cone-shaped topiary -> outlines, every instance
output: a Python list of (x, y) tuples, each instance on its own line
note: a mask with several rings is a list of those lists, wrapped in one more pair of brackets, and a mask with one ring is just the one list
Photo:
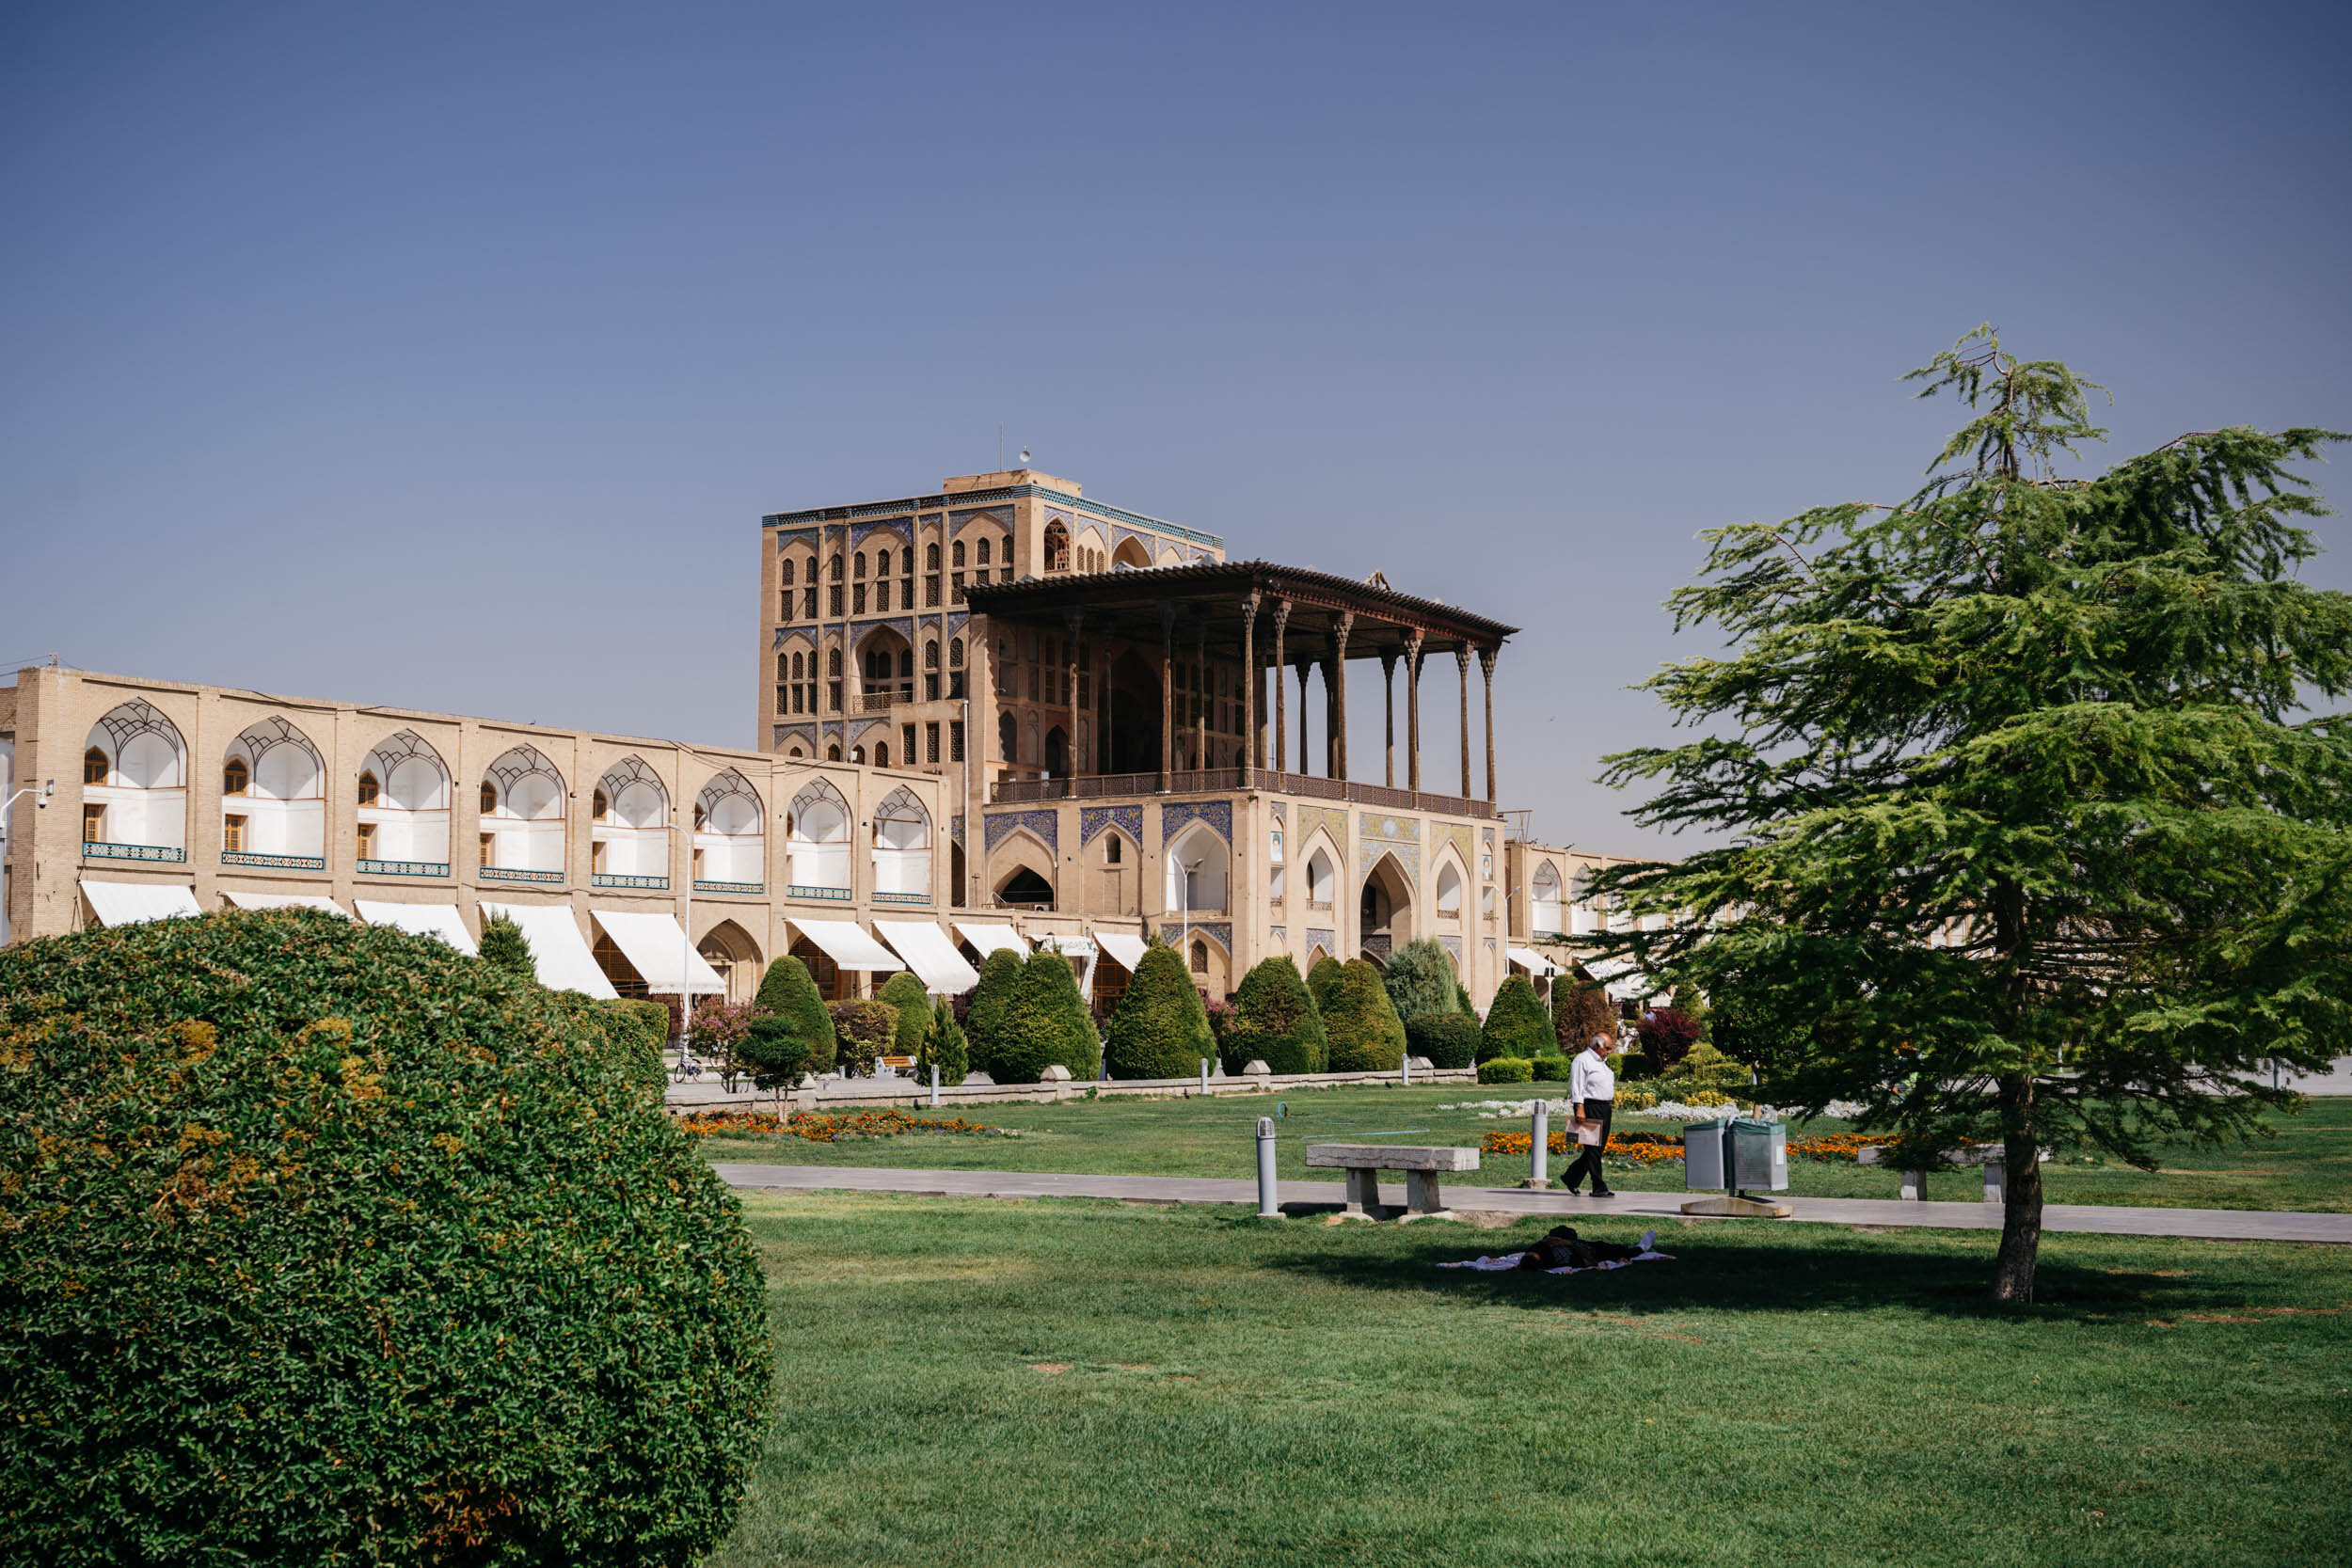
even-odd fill
[(768, 967), (755, 1000), (755, 1015), (769, 1014), (784, 1020), (791, 1034), (805, 1046), (799, 1069), (813, 1076), (831, 1069), (836, 1059), (836, 1037), (825, 1001), (803, 962), (787, 953), (775, 958)]
[(1263, 960), (1248, 974), (1234, 998), (1234, 1019), (1224, 1042), (1224, 1065), (1229, 1072), (1237, 1072), (1251, 1060), (1263, 1060), (1277, 1074), (1324, 1071), (1327, 1044), (1324, 1023), (1306, 984), (1291, 957), (1279, 956)]
[(697, 1560), (726, 1535), (771, 1414), (764, 1278), (734, 1198), (640, 1087), (601, 1015), (421, 937), (295, 910), (161, 921), (30, 942), (0, 952), (0, 1043), (40, 1069), (0, 1071), (0, 1228), (8, 1259), (0, 1354), (0, 1492), (8, 1497), (10, 1560), (47, 1561), (420, 1562), (670, 1564)]
[(504, 972), (523, 979), (536, 981), (537, 972), (529, 941), (517, 923), (505, 915), (491, 915), (485, 919), (477, 949), (482, 959)]
[(1550, 1018), (1526, 976), (1513, 974), (1498, 989), (1484, 1023), (1477, 1060), (1484, 1062), (1497, 1057), (1532, 1058), (1554, 1048), (1556, 1038)]
[(1578, 980), (1565, 974), (1554, 980), (1553, 1016), (1555, 1041), (1560, 1051), (1572, 1057), (1588, 1047), (1597, 1035), (1615, 1039), (1618, 1007), (1601, 985)]
[(1110, 1076), (1116, 1079), (1167, 1079), (1194, 1076), (1201, 1060), (1216, 1054), (1207, 1014), (1183, 959), (1172, 947), (1154, 942), (1146, 952), (1109, 1022), (1104, 1056)]
[(1045, 1067), (1057, 1064), (1067, 1068), (1073, 1079), (1093, 1080), (1100, 1072), (1100, 1042), (1077, 989), (1067, 957), (1042, 949), (1028, 958), (1003, 1011), (991, 1053), (992, 1072), (998, 1083), (1038, 1083)]
[(1421, 938), (1394, 948), (1381, 980), (1397, 1015), (1403, 1020), (1457, 1011), (1454, 966), (1443, 947), (1432, 938)]
[(996, 1074), (993, 1060), (994, 1040), (1012, 993), (1024, 970), (1024, 956), (1015, 949), (999, 947), (991, 952), (981, 964), (978, 980), (963, 1022), (972, 1069)]
[(1427, 1059), (1433, 1068), (1458, 1069), (1474, 1065), (1481, 1037), (1479, 1022), (1467, 1015), (1452, 1011), (1422, 1015), (1406, 1022), (1409, 1053)]
[(1319, 1012), (1323, 1006), (1325, 997), (1335, 984), (1343, 967), (1336, 958), (1327, 956), (1317, 959), (1308, 972), (1305, 978), (1310, 994), (1314, 998)]
[(917, 1057), (918, 1082), (929, 1083), (930, 1068), (937, 1065), (941, 1085), (951, 1086), (963, 1083), (968, 1073), (968, 1056), (966, 1037), (955, 1018), (952, 1006), (943, 1000), (933, 1010), (931, 1023)]
[(892, 975), (878, 990), (877, 999), (898, 1009), (897, 1037), (891, 1053), (914, 1057), (920, 1055), (923, 1042), (930, 1028), (932, 1005), (921, 979), (910, 972), (901, 972)]
[(1361, 958), (1340, 967), (1317, 1000), (1327, 1037), (1327, 1071), (1395, 1071), (1405, 1054), (1406, 1032), (1383, 986), (1379, 970)]

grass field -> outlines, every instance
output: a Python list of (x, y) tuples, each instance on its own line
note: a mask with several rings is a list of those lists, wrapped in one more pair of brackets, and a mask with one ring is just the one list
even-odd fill
[[(1539, 1231), (1256, 1222), (1235, 1210), (753, 1194), (744, 1208), (765, 1258), (780, 1361), (774, 1420), (738, 1531), (712, 1562), (752, 1564), (2293, 1564), (2345, 1561), (2352, 1519), (2352, 1271), (2342, 1249), (2073, 1236), (2044, 1238), (2040, 1304), (2018, 1311), (1984, 1305), (1991, 1236), (1783, 1225), (1669, 1226), (1661, 1243), (1677, 1260), (1563, 1278), (1436, 1270), (1438, 1259), (1505, 1248)], [(1591, 1229), (1628, 1241), (1633, 1226), (1603, 1221)]]
[[(1248, 1178), (1254, 1173), (1254, 1122), (1281, 1103), (1279, 1173), (1284, 1180), (1338, 1179), (1338, 1173), (1304, 1167), (1304, 1144), (1398, 1132), (1397, 1142), (1475, 1144), (1486, 1130), (1527, 1131), (1527, 1119), (1484, 1120), (1464, 1101), (1530, 1099), (1525, 1086), (1452, 1085), (1434, 1089), (1326, 1089), (1282, 1095), (1189, 1100), (1105, 1100), (1048, 1105), (1004, 1104), (971, 1107), (964, 1116), (1021, 1132), (1017, 1139), (921, 1134), (825, 1145), (796, 1138), (715, 1136), (705, 1143), (713, 1161)], [(2352, 1211), (2352, 1099), (2313, 1100), (2300, 1116), (2271, 1117), (2271, 1136), (2249, 1146), (2168, 1151), (2161, 1170), (2149, 1174), (2106, 1159), (2086, 1164), (2079, 1150), (2059, 1150), (2044, 1169), (2048, 1201), (2064, 1203), (2325, 1211)], [(1899, 1178), (1892, 1170), (1792, 1159), (1789, 1192), (1799, 1196), (1895, 1198)], [(1679, 1163), (1643, 1168), (1611, 1168), (1611, 1184), (1628, 1190), (1681, 1189)], [(1487, 1155), (1469, 1184), (1513, 1184), (1527, 1175), (1526, 1158)], [(1980, 1193), (1979, 1173), (1964, 1169), (1930, 1178), (1930, 1198), (1974, 1199)], [(1619, 1130), (1647, 1129), (1678, 1136), (1678, 1125), (1627, 1117)], [(1550, 1165), (1555, 1179), (1566, 1162), (1555, 1155)], [(1815, 1130), (1842, 1130), (1845, 1124), (1824, 1121)]]

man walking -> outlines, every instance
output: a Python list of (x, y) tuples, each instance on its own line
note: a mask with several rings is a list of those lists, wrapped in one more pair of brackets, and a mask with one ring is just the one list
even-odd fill
[(1565, 1185), (1570, 1193), (1576, 1192), (1589, 1170), (1594, 1197), (1614, 1196), (1603, 1175), (1602, 1156), (1608, 1140), (1614, 1088), (1614, 1075), (1607, 1060), (1615, 1043), (1611, 1036), (1596, 1035), (1588, 1047), (1575, 1057), (1571, 1067), (1570, 1085), (1571, 1112), (1577, 1122), (1597, 1121), (1599, 1129), (1598, 1142), (1581, 1145), (1577, 1158), (1565, 1174)]

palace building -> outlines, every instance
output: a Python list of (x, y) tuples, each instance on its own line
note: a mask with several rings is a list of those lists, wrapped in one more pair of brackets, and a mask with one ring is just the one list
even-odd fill
[[(1599, 857), (1530, 843), (1500, 813), (1492, 720), (1493, 677), (1512, 626), (1369, 579), (1230, 558), (1218, 537), (1087, 499), (1076, 483), (1024, 469), (946, 480), (937, 495), (770, 515), (761, 529), (757, 752), (36, 667), (0, 689), (0, 796), (12, 795), (0, 869), (0, 941), (219, 907), (311, 904), (470, 943), (492, 912), (522, 921), (544, 978), (596, 993), (750, 995), (771, 954), (799, 954), (834, 997), (865, 993), (885, 972), (913, 968), (935, 992), (962, 991), (993, 946), (1049, 944), (1078, 961), (1099, 1005), (1113, 1002), (1151, 937), (1177, 945), (1204, 991), (1222, 997), (1264, 957), (1373, 958), (1415, 937), (1438, 941), (1480, 1006), (1514, 967), (1544, 979), (1610, 917), (1580, 892)], [(1350, 680), (1383, 715), (1379, 756), (1350, 758)]]

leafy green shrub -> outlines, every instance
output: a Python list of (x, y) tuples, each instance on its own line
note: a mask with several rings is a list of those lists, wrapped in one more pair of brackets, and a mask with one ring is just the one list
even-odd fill
[(828, 1008), (837, 1043), (837, 1062), (845, 1075), (855, 1077), (872, 1076), (878, 1056), (889, 1053), (897, 1041), (898, 1011), (888, 1004), (874, 1000), (852, 1000), (831, 1004)]
[(292, 909), (162, 921), (30, 942), (0, 952), (0, 1230), (7, 1262), (0, 1353), (0, 1479), (10, 1560), (60, 1563), (680, 1563), (699, 1559), (728, 1532), (767, 1423), (771, 1367), (763, 1276), (735, 1200), (630, 1076), (596, 1015), (426, 938)]
[(1588, 1047), (1597, 1035), (1615, 1039), (1619, 1006), (1610, 998), (1604, 987), (1564, 974), (1554, 980), (1553, 1015), (1555, 1039), (1560, 1052), (1572, 1057)]
[(1531, 1065), (1532, 1081), (1565, 1082), (1569, 1079), (1571, 1061), (1568, 1057), (1553, 1053), (1545, 1053), (1534, 1058)]
[(1339, 966), (1316, 1000), (1326, 1026), (1327, 1071), (1394, 1071), (1404, 1059), (1406, 1033), (1382, 983), (1380, 972), (1367, 960), (1359, 958)]
[(1651, 1109), (1661, 1102), (1659, 1095), (1645, 1088), (1629, 1088), (1620, 1085), (1613, 1102), (1613, 1110), (1621, 1112), (1636, 1112)]
[(932, 1004), (921, 979), (911, 972), (902, 971), (891, 975), (878, 990), (877, 999), (897, 1008), (898, 1017), (896, 1036), (892, 1054), (918, 1057), (931, 1024)]
[(996, 948), (986, 957), (979, 970), (980, 975), (963, 1022), (973, 1069), (986, 1071), (994, 1077), (996, 1070), (993, 1061), (994, 1043), (1004, 1014), (1025, 969), (1024, 956), (1010, 948)]
[(1110, 1020), (1104, 1055), (1107, 1069), (1114, 1079), (1168, 1079), (1194, 1075), (1201, 1060), (1215, 1055), (1215, 1044), (1208, 1017), (1182, 957), (1172, 948), (1156, 942), (1148, 948)]
[(1057, 1064), (1067, 1068), (1074, 1080), (1093, 1080), (1100, 1072), (1100, 1040), (1078, 990), (1067, 957), (1041, 949), (1027, 959), (1003, 1011), (992, 1053), (997, 1082), (1009, 1084), (1039, 1083), (1046, 1067)]
[(503, 914), (485, 918), (477, 950), (482, 960), (516, 977), (535, 982), (538, 976), (529, 941), (517, 923)]
[(1410, 1053), (1426, 1058), (1435, 1069), (1458, 1069), (1473, 1065), (1482, 1035), (1477, 1021), (1465, 1014), (1452, 1011), (1416, 1016), (1406, 1024)]
[(931, 1067), (937, 1066), (943, 1087), (963, 1084), (969, 1070), (966, 1038), (954, 1015), (954, 1008), (944, 1002), (933, 1009), (931, 1023), (917, 1057), (917, 1079), (928, 1083)]
[(1228, 1072), (1237, 1072), (1251, 1060), (1263, 1060), (1276, 1074), (1324, 1071), (1327, 1044), (1323, 1020), (1294, 960), (1286, 955), (1263, 959), (1248, 974), (1234, 998), (1235, 1016), (1224, 1043), (1223, 1061)]
[(1317, 959), (1308, 972), (1305, 978), (1310, 994), (1315, 998), (1318, 1009), (1322, 1006), (1322, 996), (1334, 980), (1343, 967), (1337, 959), (1327, 955)]
[(1636, 1033), (1645, 1055), (1659, 1063), (1661, 1072), (1675, 1072), (1699, 1042), (1700, 1026), (1697, 1021), (1670, 1007), (1645, 1012), (1636, 1024)]
[(1394, 948), (1380, 978), (1397, 1016), (1406, 1021), (1422, 1016), (1457, 1012), (1454, 966), (1442, 945), (1432, 938), (1422, 938)]
[(1490, 1058), (1478, 1064), (1478, 1081), (1483, 1084), (1530, 1083), (1534, 1078), (1534, 1065), (1531, 1058), (1502, 1056)]
[(1501, 1055), (1529, 1059), (1555, 1047), (1555, 1037), (1551, 1021), (1526, 976), (1513, 974), (1504, 980), (1492, 1001), (1483, 1026), (1479, 1056), (1482, 1061)]
[(1678, 1065), (1677, 1075), (1706, 1088), (1724, 1090), (1744, 1089), (1751, 1085), (1752, 1073), (1746, 1065), (1731, 1059), (1710, 1045), (1701, 1042), (1693, 1045)]
[(1613, 1055), (1608, 1063), (1620, 1082), (1642, 1079), (1652, 1076), (1657, 1069), (1653, 1060), (1643, 1053), (1625, 1053)]
[(785, 1091), (798, 1087), (803, 1077), (813, 1072), (811, 1044), (784, 1015), (755, 1012), (741, 1037), (733, 1046), (734, 1060), (750, 1075), (755, 1087), (777, 1096), (779, 1115), (782, 1111), (781, 1097)]
[[(826, 1002), (803, 962), (789, 953), (777, 957), (767, 968), (755, 1000), (755, 1016), (770, 1015), (782, 1021), (784, 1030), (804, 1047), (798, 1070), (815, 1077), (832, 1069), (837, 1057), (837, 1040)], [(771, 1028), (770, 1039), (780, 1038)]]
[(637, 1082), (660, 1095), (666, 1085), (666, 1069), (662, 1053), (669, 1038), (670, 1012), (663, 1005), (645, 1000), (621, 998), (591, 1002), (587, 1005), (605, 1020), (608, 1031), (623, 1050)]

